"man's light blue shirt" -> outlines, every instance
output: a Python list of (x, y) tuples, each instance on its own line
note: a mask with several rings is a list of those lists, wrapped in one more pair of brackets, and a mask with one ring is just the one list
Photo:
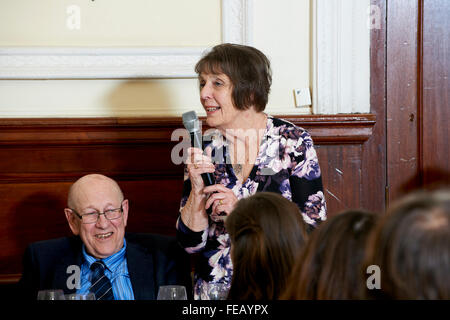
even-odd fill
[[(126, 241), (124, 238), (124, 244), (121, 250), (111, 256), (101, 260), (106, 265), (105, 274), (106, 276), (111, 282), (115, 300), (134, 300), (134, 296), (128, 270), (126, 256)], [(97, 261), (97, 259), (93, 257), (86, 252), (85, 246), (83, 243), (82, 252), (84, 258), (84, 262), (81, 267), (81, 280), (80, 284), (81, 288), (76, 292), (83, 294), (88, 293), (91, 285), (91, 273), (90, 267), (93, 262)]]

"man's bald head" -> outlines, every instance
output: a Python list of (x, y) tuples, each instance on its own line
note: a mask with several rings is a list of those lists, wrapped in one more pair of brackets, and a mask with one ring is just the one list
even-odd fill
[[(118, 185), (114, 180), (103, 175), (97, 174), (89, 174), (78, 179), (70, 188), (68, 198), (68, 204), (69, 208), (64, 209), (65, 215), (73, 234), (79, 236), (84, 243), (87, 253), (98, 259), (103, 259), (112, 255), (117, 252), (123, 247), (124, 243), (125, 228), (127, 224), (128, 212), (128, 200), (125, 200), (123, 194)], [(92, 217), (91, 214), (96, 214), (97, 220), (94, 222), (84, 222), (83, 217), (88, 216)], [(120, 211), (120, 218), (115, 214), (108, 217), (105, 213), (118, 212)]]
[(117, 193), (118, 198), (119, 198), (121, 202), (124, 198), (123, 194), (117, 182), (110, 178), (106, 176), (99, 174), (89, 174), (80, 178), (70, 187), (68, 195), (68, 201), (67, 203), (69, 208), (78, 208), (80, 197), (89, 192), (94, 192), (98, 187), (103, 188), (108, 188)]

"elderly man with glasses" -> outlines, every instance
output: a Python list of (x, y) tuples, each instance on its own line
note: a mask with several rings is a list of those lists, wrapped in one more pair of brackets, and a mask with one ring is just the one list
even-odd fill
[(97, 174), (91, 174), (82, 177), (71, 186), (68, 197), (68, 207), (64, 211), (74, 237), (43, 241), (31, 244), (27, 249), (24, 256), (24, 270), (19, 285), (22, 292), (35, 300), (38, 291), (46, 289), (61, 289), (66, 293), (94, 293), (97, 300), (132, 300), (155, 299), (160, 285), (185, 285), (189, 292), (190, 276), (189, 258), (177, 244), (175, 238), (151, 234), (125, 234), (129, 210), (129, 203), (116, 182), (108, 177)]

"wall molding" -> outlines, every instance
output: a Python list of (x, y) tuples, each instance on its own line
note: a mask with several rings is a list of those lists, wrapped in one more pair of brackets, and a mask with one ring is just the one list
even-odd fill
[(253, 21), (253, 0), (222, 0), (222, 43), (233, 43), (251, 45), (253, 44), (252, 30), (251, 28)]
[[(201, 56), (208, 48), (204, 47), (157, 47), (135, 48), (123, 48), (47, 47), (38, 48), (34, 47), (1, 47), (0, 52), (0, 79), (107, 79), (130, 78), (192, 78), (196, 77), (194, 70), (195, 63), (199, 60)], [(251, 0), (222, 0), (222, 41), (243, 44), (249, 44), (251, 40)]]
[[(181, 117), (156, 117), (120, 118), (22, 118), (0, 119), (0, 146), (23, 145), (37, 146), (42, 145), (78, 145), (91, 144), (95, 145), (118, 144), (166, 143), (171, 140), (172, 131), (183, 127)], [(372, 129), (376, 122), (376, 117), (372, 114), (341, 114), (337, 115), (275, 115), (275, 117), (282, 118), (308, 130), (311, 134), (316, 144), (344, 144), (348, 143), (361, 144), (368, 140), (372, 133)], [(203, 122), (205, 117), (199, 117)]]
[(0, 274), (0, 285), (4, 285), (17, 284), (20, 279), (22, 274)]
[[(102, 152), (110, 149), (133, 150), (135, 156), (141, 157), (143, 150), (151, 150), (165, 153), (158, 156), (166, 159), (163, 164), (153, 165), (144, 165), (138, 158), (133, 168), (103, 168), (111, 175), (118, 179), (126, 179), (135, 181), (153, 179), (180, 179), (183, 172), (175, 169), (180, 166), (171, 162), (170, 153), (166, 153), (184, 140), (177, 135), (172, 142), (172, 134), (178, 129), (184, 129), (181, 117), (172, 117), (124, 118), (22, 118), (0, 119), (0, 148), (7, 150), (29, 150), (26, 152), (51, 153), (57, 156), (62, 152), (74, 152), (73, 156), (79, 152), (95, 150), (104, 156)], [(363, 145), (371, 136), (377, 118), (372, 114), (342, 114), (340, 115), (275, 115), (307, 130), (311, 135), (315, 145)], [(32, 172), (24, 172), (14, 167), (18, 164), (5, 161), (0, 166), (0, 183), (24, 183), (72, 181), (81, 173), (76, 170), (86, 171), (91, 169), (80, 166), (77, 170), (73, 168), (67, 172), (64, 167), (56, 171), (48, 170), (45, 166)], [(205, 117), (198, 117), (203, 122)], [(203, 130), (209, 129), (205, 124)]]
[(0, 48), (0, 79), (89, 79), (134, 78), (171, 78), (194, 77), (194, 65), (206, 48), (85, 48), (60, 48), (14, 48), (10, 48)]

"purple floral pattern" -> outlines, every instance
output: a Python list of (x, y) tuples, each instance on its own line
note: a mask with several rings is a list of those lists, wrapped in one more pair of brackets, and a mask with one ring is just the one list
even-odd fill
[[(278, 193), (297, 204), (306, 223), (313, 227), (326, 219), (326, 207), (321, 178), (321, 172), (311, 136), (308, 132), (284, 120), (268, 116), (267, 125), (255, 165), (247, 180), (241, 184), (237, 179), (231, 166), (226, 160), (228, 156), (226, 140), (222, 138), (213, 139), (209, 144), (213, 147), (213, 160), (217, 169), (214, 174), (216, 183), (220, 183), (233, 190), (237, 198), (241, 199), (262, 191)], [(180, 244), (190, 253), (199, 253), (194, 276), (194, 299), (206, 298), (203, 291), (204, 283), (213, 282), (230, 284), (232, 275), (232, 263), (230, 257), (230, 240), (223, 223), (210, 220), (209, 227), (202, 232), (194, 232), (188, 229), (179, 217), (177, 227), (177, 234)], [(184, 207), (191, 190), (187, 172), (185, 170), (184, 184), (180, 210)], [(216, 155), (222, 155), (222, 159)]]

